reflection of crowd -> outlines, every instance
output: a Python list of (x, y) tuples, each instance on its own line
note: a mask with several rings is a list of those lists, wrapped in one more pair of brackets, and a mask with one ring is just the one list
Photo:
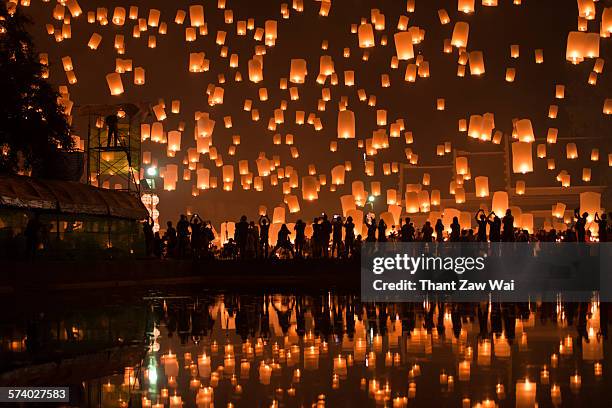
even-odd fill
[[(202, 220), (197, 214), (188, 219), (182, 214), (174, 229), (172, 222), (168, 222), (166, 230), (162, 237), (157, 231), (154, 235), (152, 220), (147, 220), (144, 225), (147, 253), (156, 257), (183, 258), (192, 256), (197, 259), (214, 257), (228, 259), (305, 258), (330, 258), (347, 259), (359, 257), (364, 239), (356, 230), (356, 225), (351, 215), (345, 218), (335, 214), (331, 219), (324, 213), (313, 219), (311, 233), (307, 234), (307, 224), (299, 218), (290, 231), (289, 225), (283, 223), (276, 233), (276, 237), (270, 237), (271, 221), (267, 215), (262, 215), (256, 223), (243, 215), (235, 225), (233, 236), (220, 237), (225, 241), (221, 248), (216, 248), (213, 243), (215, 236), (210, 222)], [(382, 217), (377, 220), (374, 214), (365, 214), (363, 221), (366, 233), (365, 242), (534, 242), (589, 242), (594, 240), (587, 226), (588, 213), (579, 214), (578, 210), (574, 210), (574, 223), (563, 231), (539, 229), (534, 234), (523, 228), (517, 228), (512, 212), (509, 208), (501, 218), (493, 212), (486, 214), (481, 208), (475, 215), (477, 225), (476, 230), (460, 226), (458, 217), (454, 217), (448, 228), (439, 218), (433, 226), (427, 220), (421, 228), (416, 227), (409, 217), (399, 220), (399, 225), (388, 226)], [(606, 214), (595, 213), (594, 221), (598, 229), (597, 241), (605, 242), (611, 233)], [(276, 238), (276, 244), (270, 248), (271, 239)]]
[[(401, 321), (401, 330), (409, 335), (416, 329), (425, 329), (428, 334), (435, 329), (440, 337), (459, 338), (465, 323), (474, 321), (479, 338), (504, 335), (511, 345), (515, 338), (516, 321), (527, 320), (535, 311), (534, 306), (527, 303), (415, 303), (361, 303), (358, 297), (350, 296), (331, 297), (331, 304), (327, 296), (275, 296), (227, 295), (223, 298), (224, 308), (215, 307), (215, 300), (198, 299), (197, 303), (179, 301), (165, 303), (163, 308), (155, 308), (154, 326), (164, 322), (169, 336), (178, 335), (182, 343), (186, 344), (190, 340), (199, 341), (205, 336), (210, 335), (216, 322), (225, 327), (229, 318), (234, 320), (236, 331), (244, 341), (254, 337), (269, 339), (272, 335), (270, 326), (278, 326), (275, 335), (287, 335), (293, 326), (294, 332), (301, 337), (307, 333), (307, 327), (312, 327), (313, 334), (327, 340), (332, 336), (339, 338), (345, 335), (352, 340), (356, 334), (356, 325), (358, 321), (373, 335), (385, 335), (389, 329), (389, 323)], [(563, 325), (576, 327), (578, 340), (584, 338), (588, 343), (587, 320), (593, 317), (590, 302), (578, 303), (543, 303), (538, 306), (536, 315), (541, 325), (554, 324), (563, 321)], [(601, 305), (597, 337), (607, 338), (608, 316), (608, 307)], [(445, 321), (450, 316), (450, 327)]]

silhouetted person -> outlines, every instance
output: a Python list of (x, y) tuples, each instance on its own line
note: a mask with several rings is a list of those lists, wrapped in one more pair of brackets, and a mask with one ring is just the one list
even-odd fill
[(256, 258), (257, 256), (259, 245), (259, 230), (254, 221), (250, 221), (249, 226), (247, 238), (247, 244), (246, 248), (247, 254), (249, 258)]
[(171, 221), (167, 221), (167, 227), (166, 231), (164, 235), (164, 240), (166, 243), (167, 252), (167, 256), (172, 257), (170, 256), (175, 256), (176, 252), (177, 242), (177, 231), (173, 226)]
[[(414, 227), (410, 221), (410, 220), (409, 216), (405, 218), (405, 222), (402, 226), (401, 224), (400, 233), (400, 238), (402, 242), (410, 242), (414, 241), (414, 237), (415, 231)], [(400, 220), (400, 225), (401, 223), (401, 218)]]
[(577, 208), (574, 211), (574, 215), (577, 220), (575, 224), (576, 236), (578, 242), (586, 242), (586, 225), (588, 214), (587, 212), (584, 212), (581, 217)]
[(334, 257), (334, 249), (338, 255), (336, 255), (339, 259), (341, 255), (342, 243), (342, 232), (343, 224), (342, 217), (338, 215), (335, 215), (332, 222), (332, 239), (331, 256)]
[(432, 241), (433, 229), (431, 225), (430, 221), (426, 221), (426, 222), (422, 229), (422, 241), (425, 242), (430, 242)]
[(270, 220), (266, 213), (265, 215), (260, 215), (259, 221), (259, 225), (260, 229), (259, 234), (259, 252), (263, 258), (267, 258), (269, 249), (269, 236)]
[[(501, 225), (502, 223), (500, 218), (492, 211), (487, 218), (487, 221), (489, 225), (489, 238), (491, 242), (499, 242), (501, 239)], [(491, 220), (491, 216), (494, 218)]]
[(249, 224), (247, 221), (247, 218), (244, 214), (240, 219), (240, 220), (235, 226), (235, 240), (237, 244), (239, 253), (241, 259), (244, 259), (246, 255), (247, 238), (248, 234)]
[(182, 259), (185, 255), (187, 248), (189, 244), (189, 226), (190, 224), (185, 214), (181, 214), (178, 222), (176, 227), (178, 240), (178, 257)]
[(40, 221), (38, 213), (34, 213), (34, 216), (29, 218), (24, 234), (26, 239), (26, 258), (30, 259), (35, 257), (36, 251), (40, 241), (42, 229), (42, 225)]
[(292, 257), (294, 257), (294, 251), (293, 246), (289, 238), (290, 232), (286, 224), (282, 224), (277, 236), (277, 243), (271, 254), (273, 257), (278, 249), (285, 249), (291, 252)]
[(305, 233), (306, 223), (299, 219), (298, 219), (294, 227), (296, 233), (295, 242), (295, 247), (296, 255), (303, 258), (304, 245), (306, 240)]
[(113, 146), (113, 147), (117, 147), (119, 138), (118, 129), (118, 121), (119, 119), (116, 113), (105, 117), (105, 123), (108, 128), (107, 133), (107, 147), (111, 147), (111, 141)]
[(161, 259), (163, 255), (163, 249), (164, 245), (162, 237), (161, 238), (160, 234), (158, 230), (154, 235), (153, 242), (153, 254), (156, 258)]
[(507, 209), (505, 215), (502, 220), (503, 228), (502, 241), (507, 242), (514, 242), (514, 218), (512, 214), (510, 209)]
[(444, 232), (444, 226), (441, 219), (438, 219), (435, 225), (436, 239), (437, 242), (443, 242), (444, 240), (443, 234)]
[(486, 232), (487, 222), (485, 214), (483, 209), (479, 209), (475, 216), (478, 225), (477, 236), (477, 241), (480, 242), (485, 242), (487, 241), (487, 237)]
[(604, 212), (600, 217), (598, 213), (596, 211), (595, 215), (594, 220), (597, 223), (598, 227), (599, 242), (607, 242), (607, 216)]
[(381, 218), (379, 221), (377, 229), (378, 231), (378, 242), (385, 242), (387, 241), (386, 232), (387, 226), (384, 220)]
[(344, 225), (345, 231), (345, 256), (352, 256), (354, 249), (355, 233), (354, 231), (355, 225), (351, 216), (348, 216)]
[(376, 240), (377, 225), (375, 217), (373, 216), (370, 218), (367, 214), (365, 217), (365, 223), (367, 227), (367, 231), (366, 242), (375, 242)]
[(151, 217), (147, 217), (143, 224), (143, 233), (145, 240), (145, 255), (150, 257), (153, 253), (153, 243), (154, 235), (153, 231), (154, 223), (153, 219)]
[(450, 226), (451, 230), (450, 239), (451, 242), (458, 242), (460, 239), (461, 232), (461, 228), (458, 219), (459, 218), (455, 216)]
[(202, 221), (198, 214), (193, 214), (189, 222), (191, 231), (191, 247), (193, 255), (196, 259), (199, 258), (202, 245), (201, 239), (202, 231)]
[(331, 223), (328, 219), (327, 214), (323, 213), (323, 218), (321, 224), (321, 244), (323, 252), (323, 257), (328, 258), (329, 256), (329, 248), (330, 236), (332, 232), (332, 227)]
[(311, 242), (311, 246), (312, 254), (313, 258), (320, 258), (321, 254), (322, 227), (320, 221), (319, 223), (319, 218), (314, 218), (312, 224), (313, 228), (313, 232)]

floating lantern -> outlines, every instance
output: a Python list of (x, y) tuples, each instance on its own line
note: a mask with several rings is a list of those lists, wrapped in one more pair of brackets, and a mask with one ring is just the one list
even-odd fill
[(485, 73), (484, 59), (482, 51), (472, 51), (469, 53), (469, 57), (470, 75), (481, 75)]
[(498, 191), (494, 192), (492, 200), (492, 210), (497, 214), (501, 215), (505, 214), (506, 210), (509, 208), (508, 193), (504, 191)]
[(374, 32), (373, 28), (371, 24), (361, 24), (358, 29), (358, 39), (360, 48), (369, 48), (374, 46), (375, 44), (374, 36)]
[(524, 174), (533, 171), (532, 148), (532, 144), (525, 142), (513, 142), (512, 145), (513, 167), (513, 173), (520, 173)]
[(399, 60), (408, 60), (414, 58), (414, 53), (412, 39), (412, 35), (408, 32), (399, 32), (394, 35), (394, 39), (396, 50), (396, 55)]
[(465, 22), (457, 22), (454, 27), (451, 39), (451, 44), (457, 48), (466, 47), (467, 45), (469, 33), (469, 24)]
[(489, 195), (489, 181), (488, 177), (484, 176), (479, 176), (474, 179), (475, 183), (475, 192), (477, 197), (488, 197)]
[(119, 95), (123, 93), (124, 91), (123, 85), (122, 83), (120, 74), (116, 73), (111, 73), (106, 75), (107, 84), (108, 84), (110, 91), (111, 95)]

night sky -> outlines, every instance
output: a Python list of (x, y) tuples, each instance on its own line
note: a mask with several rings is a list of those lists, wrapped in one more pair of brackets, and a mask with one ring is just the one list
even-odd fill
[[(457, 1), (417, 1), (414, 13), (406, 12), (406, 1), (334, 0), (328, 17), (319, 16), (320, 1), (304, 0), (304, 12), (296, 12), (288, 0), (289, 19), (281, 17), (281, 1), (226, 0), (225, 10), (219, 9), (216, 1), (80, 1), (84, 14), (71, 20), (72, 37), (59, 43), (46, 32), (45, 23), (61, 29), (61, 22), (51, 17), (56, 3), (33, 0), (26, 12), (35, 23), (30, 27), (38, 51), (50, 54), (50, 81), (58, 86), (68, 84), (60, 58), (70, 55), (78, 82), (69, 86), (70, 98), (76, 106), (108, 103), (165, 101), (168, 118), (163, 121), (165, 131), (175, 130), (181, 120), (186, 122), (181, 149), (174, 158), (166, 158), (166, 145), (144, 141), (142, 151), (151, 151), (161, 167), (169, 163), (180, 164), (177, 191), (160, 193), (161, 221), (176, 220), (180, 212), (195, 211), (216, 224), (245, 214), (254, 217), (260, 204), (270, 209), (283, 202), (282, 185), (270, 186), (270, 177), (265, 177), (263, 192), (242, 190), (237, 166), (238, 160), (249, 160), (249, 170), (257, 175), (255, 160), (262, 151), (269, 158), (280, 156), (281, 166), (293, 165), (300, 177), (308, 175), (307, 166), (314, 163), (317, 175), (327, 174), (327, 186), (322, 186), (318, 200), (311, 202), (302, 199), (301, 187), (292, 191), (300, 200), (301, 212), (288, 215), (288, 221), (311, 218), (322, 211), (341, 212), (339, 196), (351, 193), (351, 181), (362, 180), (369, 191), (371, 181), (381, 181), (383, 193), (375, 205), (376, 211), (386, 211), (385, 189), (398, 187), (399, 174), (383, 175), (383, 163), (407, 163), (404, 148), (409, 147), (419, 156), (419, 165), (452, 164), (452, 154), (436, 157), (436, 145), (449, 141), (455, 149), (471, 151), (501, 151), (502, 146), (473, 139), (458, 130), (458, 120), (474, 114), (495, 113), (495, 130), (511, 135), (513, 118), (531, 119), (536, 139), (533, 150), (534, 173), (512, 176), (531, 186), (561, 186), (555, 179), (561, 169), (570, 172), (573, 185), (589, 185), (581, 180), (582, 168), (592, 166), (592, 185), (606, 182), (598, 167), (589, 161), (591, 148), (598, 147), (605, 172), (610, 147), (611, 117), (602, 113), (604, 100), (611, 97), (610, 38), (600, 38), (600, 57), (607, 61), (594, 87), (586, 82), (596, 60), (590, 57), (577, 66), (565, 60), (567, 33), (577, 30), (578, 8), (575, 0), (524, 0), (522, 5), (513, 5), (511, 0), (499, 0), (498, 7), (485, 7), (477, 0), (474, 14), (457, 12)], [(199, 162), (219, 178), (219, 188), (190, 196), (196, 172), (190, 181), (182, 181), (183, 160), (189, 147), (194, 147), (194, 111), (207, 111), (216, 122), (212, 141), (225, 163), (236, 165), (232, 192), (222, 191), (221, 170), (203, 153)], [(400, 61), (398, 70), (389, 68), (395, 52), (394, 39), (400, 15), (409, 16), (409, 25), (425, 29), (425, 39), (413, 49), (429, 63), (431, 76), (412, 83), (403, 81), (407, 64), (416, 60)], [(249, 82), (247, 64), (258, 43), (250, 30), (245, 37), (236, 35), (236, 22), (253, 18), (256, 26), (263, 28), (266, 20), (278, 20), (278, 37), (273, 47), (266, 47), (262, 83)], [(387, 127), (401, 117), (406, 127), (399, 138), (389, 138), (390, 147), (367, 159), (376, 161), (374, 178), (364, 175), (363, 151), (356, 142), (371, 137), (376, 125), (376, 109), (387, 109)], [(467, 51), (483, 51), (486, 74), (472, 77), (468, 65), (464, 78), (457, 77), (458, 53), (456, 46), (451, 54), (442, 52), (444, 39), (450, 39), (457, 21), (469, 22), (470, 28)], [(138, 16), (147, 18), (150, 8), (159, 9), (169, 31), (162, 36), (152, 26), (138, 38), (132, 38), (133, 19), (118, 27), (111, 20), (115, 6), (126, 7), (126, 13), (131, 5), (139, 6)], [(471, 181), (465, 181), (466, 193), (474, 192), (474, 176), (487, 175), (491, 192), (503, 189), (503, 164), (497, 156), (470, 159)], [(385, 15), (385, 30), (375, 32), (376, 46), (368, 49), (369, 61), (363, 61), (357, 35), (351, 33), (351, 24), (358, 24), (363, 17), (371, 23), (371, 8)], [(124, 94), (111, 96), (104, 76), (114, 71), (116, 58), (132, 58), (134, 67), (146, 68), (146, 85), (133, 85), (133, 72), (122, 74)], [(288, 78), (291, 58), (305, 58), (309, 65), (305, 84), (299, 84), (299, 100), (291, 102), (288, 90), (279, 89), (280, 78)], [(343, 95), (348, 98), (348, 108), (356, 115), (356, 139), (337, 140), (338, 103)], [(186, 43), (185, 30), (189, 25), (190, 4), (204, 4), (208, 34)], [(320, 55), (332, 56), (338, 78), (338, 86), (316, 84)], [(556, 170), (546, 171), (546, 159), (536, 159), (535, 144), (545, 143), (548, 128), (559, 128), (559, 142), (547, 146), (548, 158), (556, 158)], [(350, 159), (353, 169), (336, 192), (329, 192), (331, 168)], [(451, 175), (447, 169), (431, 172), (431, 186), (448, 198)], [(189, 52), (205, 52), (211, 69), (203, 73), (188, 73)], [(324, 126), (319, 132), (310, 125), (295, 125), (295, 110), (316, 114)], [(579, 160), (566, 160), (564, 138), (600, 136), (604, 139), (577, 140)], [(225, 88), (224, 104), (210, 107), (205, 92), (210, 83)], [(288, 103), (283, 122), (274, 132), (267, 129), (268, 121), (284, 99)], [(87, 11), (108, 7), (108, 26), (87, 23)], [(292, 159), (288, 145), (273, 145), (273, 136), (291, 134), (301, 157)], [(602, 9), (612, 1), (597, 1), (597, 18), (588, 22), (588, 31), (599, 33)], [(227, 31), (228, 58), (222, 58), (215, 39), (219, 30)], [(253, 100), (253, 108), (259, 110), (260, 120), (255, 123), (242, 107), (246, 98)], [(316, 111), (322, 87), (332, 90), (325, 111)], [(362, 88), (377, 99), (375, 108), (358, 100), (357, 91)], [(125, 35), (125, 55), (118, 55), (113, 46), (115, 34)], [(95, 52), (86, 46), (92, 33), (103, 35), (102, 43)], [(424, 170), (408, 170), (406, 183), (420, 183)], [(355, 70), (355, 87), (344, 87), (344, 70)], [(74, 118), (75, 134), (85, 137), (86, 129), (83, 118)], [(242, 137), (234, 157), (227, 154), (234, 134)], [(442, 26), (436, 10), (444, 8), (449, 14), (451, 22)], [(177, 8), (188, 12), (183, 26), (174, 23)], [(506, 68), (516, 67), (516, 79), (512, 84), (504, 80)], [(181, 100), (181, 113), (171, 115), (169, 106), (174, 99)], [(555, 99), (556, 84), (566, 85), (565, 99)], [(547, 118), (550, 104), (560, 105), (557, 119)], [(239, 54), (239, 68), (229, 68), (229, 54)], [(545, 63), (535, 64), (534, 49), (543, 49)], [(263, 103), (257, 96), (260, 87), (266, 87), (270, 98)], [(510, 45), (520, 45), (520, 58), (510, 58)], [(157, 48), (147, 48), (147, 35), (157, 36)], [(381, 74), (389, 74), (391, 87), (381, 88)], [(224, 11), (233, 10), (233, 24), (224, 23)], [(436, 98), (445, 98), (445, 111), (436, 111)], [(231, 115), (233, 128), (223, 128), (223, 117)], [(405, 131), (413, 132), (414, 144), (406, 145)], [(330, 141), (338, 141), (338, 152), (329, 152)], [(242, 73), (243, 82), (234, 82), (235, 71)], [(350, 58), (343, 58), (343, 48), (350, 48)], [(387, 35), (387, 46), (380, 46), (382, 35)], [(330, 48), (322, 50), (322, 41), (327, 40)], [(219, 84), (219, 74), (225, 75), (225, 84)]]

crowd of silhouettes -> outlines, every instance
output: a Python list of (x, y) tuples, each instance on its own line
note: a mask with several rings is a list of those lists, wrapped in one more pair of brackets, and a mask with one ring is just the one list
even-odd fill
[[(150, 331), (161, 324), (166, 327), (168, 337), (178, 336), (181, 344), (199, 344), (205, 336), (211, 336), (215, 324), (224, 326), (228, 317), (235, 319), (235, 330), (243, 342), (249, 339), (260, 338), (267, 340), (273, 338), (272, 327), (275, 320), (285, 337), (292, 329), (301, 338), (308, 332), (307, 321), (310, 315), (313, 320), (312, 334), (328, 341), (334, 338), (341, 339), (345, 334), (350, 341), (354, 339), (356, 321), (363, 322), (371, 334), (386, 335), (390, 323), (400, 320), (402, 332), (409, 337), (414, 329), (422, 328), (431, 334), (435, 329), (441, 338), (459, 338), (464, 325), (470, 322), (476, 325), (479, 338), (505, 337), (511, 345), (516, 339), (516, 321), (527, 320), (533, 312), (541, 325), (558, 324), (561, 318), (568, 327), (574, 327), (574, 335), (579, 345), (589, 341), (587, 322), (591, 312), (590, 303), (563, 303), (561, 309), (555, 302), (544, 302), (534, 310), (534, 306), (527, 303), (492, 303), (486, 302), (477, 304), (433, 302), (424, 307), (423, 303), (365, 303), (353, 296), (337, 296), (330, 305), (326, 296), (285, 296), (281, 299), (272, 296), (224, 295), (224, 310), (228, 315), (222, 315), (219, 308), (215, 308), (215, 299), (200, 298), (195, 301), (191, 299), (172, 301), (154, 307), (149, 321)], [(600, 324), (597, 336), (606, 339), (608, 333), (609, 307), (601, 307), (600, 312)], [(450, 331), (444, 321), (450, 313), (451, 322)], [(295, 323), (290, 319), (295, 315)], [(272, 311), (277, 317), (271, 317)]]
[[(399, 225), (388, 226), (382, 217), (377, 220), (373, 214), (365, 214), (363, 221), (366, 233), (365, 241), (355, 230), (355, 222), (351, 216), (332, 215), (331, 220), (325, 212), (313, 219), (311, 237), (306, 234), (307, 224), (299, 218), (290, 230), (287, 224), (282, 223), (274, 238), (270, 236), (271, 219), (266, 215), (261, 215), (257, 221), (249, 220), (245, 214), (235, 224), (233, 236), (220, 237), (223, 244), (218, 248), (214, 246), (215, 236), (211, 222), (202, 220), (196, 213), (189, 220), (186, 215), (181, 215), (175, 228), (170, 220), (163, 235), (158, 232), (153, 233), (153, 220), (147, 220), (143, 227), (148, 254), (156, 257), (179, 258), (210, 258), (215, 257), (225, 259), (308, 258), (330, 258), (345, 259), (356, 258), (360, 254), (363, 242), (527, 242), (535, 241), (546, 242), (591, 242), (590, 230), (586, 229), (588, 213), (580, 214), (577, 208), (574, 212), (574, 223), (563, 231), (541, 229), (533, 233), (515, 226), (515, 219), (509, 208), (501, 218), (493, 210), (487, 214), (482, 208), (475, 213), (476, 229), (461, 227), (458, 217), (454, 217), (448, 229), (439, 218), (433, 226), (427, 220), (421, 228), (416, 227), (409, 216), (400, 220)], [(606, 214), (595, 213), (593, 220), (597, 224), (599, 242), (605, 242), (612, 232)], [(269, 242), (276, 242), (272, 247)]]

